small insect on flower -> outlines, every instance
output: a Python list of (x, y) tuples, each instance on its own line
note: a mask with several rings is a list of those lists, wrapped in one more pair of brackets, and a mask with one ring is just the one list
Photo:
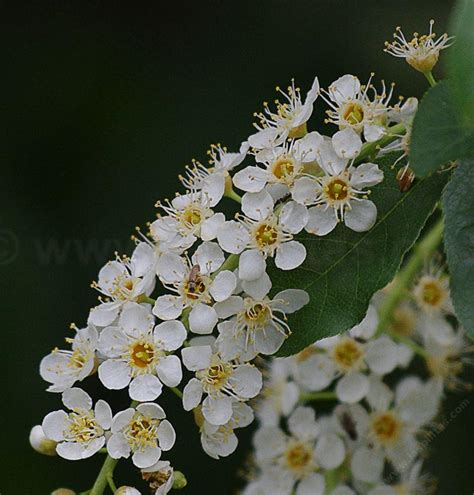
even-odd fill
[(400, 192), (404, 193), (408, 191), (412, 186), (415, 179), (415, 175), (413, 171), (408, 167), (404, 167), (398, 171), (397, 176), (396, 176)]
[(453, 37), (449, 37), (446, 32), (435, 41), (436, 35), (433, 31), (434, 20), (430, 20), (430, 27), (428, 35), (421, 35), (414, 33), (411, 41), (407, 40), (399, 26), (394, 34), (394, 39), (391, 43), (386, 42), (384, 51), (396, 57), (404, 58), (408, 64), (420, 72), (425, 73), (429, 73), (437, 63), (440, 51), (451, 46)]

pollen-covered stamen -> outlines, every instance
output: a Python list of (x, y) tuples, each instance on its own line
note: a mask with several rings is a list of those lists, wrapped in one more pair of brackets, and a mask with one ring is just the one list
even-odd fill
[(160, 423), (160, 420), (146, 416), (137, 411), (125, 429), (123, 433), (133, 451), (138, 451), (143, 452), (148, 447), (156, 447), (157, 443), (157, 429)]
[(66, 430), (64, 432), (64, 437), (67, 441), (71, 441), (79, 443), (86, 443), (102, 435), (103, 431), (102, 427), (97, 422), (93, 411), (89, 410), (88, 411), (79, 409), (72, 412), (68, 415), (68, 422)]
[(210, 394), (225, 391), (229, 393), (228, 381), (233, 371), (233, 366), (229, 363), (221, 360), (216, 356), (214, 356), (210, 366), (204, 370), (198, 371), (196, 375), (201, 381), (205, 392)]
[(347, 371), (359, 369), (363, 366), (364, 351), (363, 346), (353, 339), (349, 338), (344, 338), (336, 344), (332, 350), (332, 358), (341, 371)]
[(135, 367), (143, 369), (148, 368), (153, 362), (155, 358), (155, 349), (153, 344), (145, 340), (134, 342), (130, 347), (130, 364)]
[(292, 240), (293, 236), (280, 228), (278, 218), (276, 215), (270, 215), (262, 220), (256, 221), (243, 217), (239, 217), (237, 218), (249, 231), (251, 239), (250, 246), (259, 250), (266, 256), (272, 256), (278, 247), (283, 243)]
[(444, 305), (448, 297), (448, 289), (446, 281), (435, 276), (430, 275), (426, 275), (421, 277), (414, 290), (414, 295), (419, 306), (428, 311), (431, 311), (441, 309)]
[(287, 185), (291, 185), (299, 174), (302, 168), (302, 165), (296, 161), (292, 156), (284, 155), (274, 160), (271, 165), (271, 172), (276, 182), (282, 183)]
[(197, 301), (206, 302), (210, 302), (211, 300), (209, 293), (209, 289), (212, 281), (211, 277), (201, 274), (198, 266), (192, 268), (190, 272), (183, 282), (181, 289), (184, 296), (193, 303)]
[(284, 455), (283, 461), (285, 466), (292, 471), (296, 479), (300, 479), (303, 478), (313, 470), (315, 466), (314, 459), (313, 448), (311, 444), (298, 441), (290, 441)]
[(371, 419), (370, 426), (370, 435), (373, 439), (376, 442), (380, 445), (389, 445), (395, 443), (400, 437), (403, 426), (402, 422), (393, 411), (389, 411), (385, 412), (375, 413)]
[(344, 119), (351, 125), (355, 126), (363, 122), (364, 118), (364, 110), (363, 106), (359, 103), (354, 101), (351, 101), (345, 105), (342, 114)]

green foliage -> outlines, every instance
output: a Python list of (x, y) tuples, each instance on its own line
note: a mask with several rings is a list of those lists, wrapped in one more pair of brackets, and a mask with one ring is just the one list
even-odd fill
[(290, 287), (304, 288), (310, 295), (310, 303), (289, 318), (289, 325), (293, 332), (280, 351), (278, 355), (290, 355), (296, 353), (317, 340), (329, 336), (335, 335), (350, 328), (360, 322), (367, 310), (369, 302), (374, 293), (391, 281), (398, 270), (405, 254), (417, 239), (424, 224), (436, 205), (449, 174), (435, 174), (430, 178), (416, 180), (408, 192), (400, 193), (395, 172), (391, 167), (397, 155), (392, 154), (377, 161), (385, 176), (384, 182), (374, 188), (371, 198), (378, 207), (378, 221), (369, 232), (357, 233), (340, 224), (331, 234), (320, 238), (302, 234), (299, 239), (307, 247), (307, 258), (302, 266), (290, 272), (273, 269), (271, 275), (275, 291)]
[(474, 337), (474, 207), (474, 159), (463, 161), (457, 168), (443, 195), (443, 203), (446, 221), (445, 234), (445, 247), (451, 275), (451, 295), (457, 317), (470, 335)]
[(449, 78), (452, 85), (454, 101), (459, 109), (461, 122), (466, 126), (474, 130), (474, 0), (462, 0), (459, 1), (454, 14), (451, 30), (456, 36), (454, 45), (449, 49), (448, 56)]
[(474, 154), (474, 132), (463, 124), (457, 106), (454, 102), (451, 86), (447, 80), (439, 83), (428, 91), (421, 102), (413, 124), (410, 155), (410, 165), (417, 175), (424, 176), (450, 161), (460, 158), (466, 158)]

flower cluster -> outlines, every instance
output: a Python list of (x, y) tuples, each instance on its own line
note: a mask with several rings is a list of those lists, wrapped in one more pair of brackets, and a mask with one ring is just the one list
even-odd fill
[[(321, 340), (294, 356), (287, 358), (274, 358), (268, 366), (263, 392), (256, 404), (259, 427), (254, 436), (251, 476), (243, 494), (248, 495), (263, 495), (269, 493), (307, 495), (394, 495), (398, 494), (425, 495), (433, 492), (434, 478), (421, 473), (422, 461), (429, 443), (442, 424), (440, 406), (446, 390), (469, 387), (461, 376), (466, 364), (474, 364), (471, 354), (474, 350), (469, 344), (462, 330), (452, 318), (447, 276), (440, 269), (431, 267), (420, 276), (409, 295), (398, 305), (388, 326), (380, 328), (378, 314), (391, 285), (375, 296), (364, 320), (346, 333)], [(333, 407), (316, 417), (313, 403), (328, 400), (335, 401)], [(424, 372), (412, 364), (419, 357), (426, 367)]]
[[(177, 434), (158, 401), (166, 389), (181, 397), (184, 410), (193, 412), (204, 452), (215, 458), (229, 456), (237, 447), (236, 429), (249, 425), (257, 414), (262, 426), (255, 437), (255, 458), (261, 474), (249, 486), (248, 493), (322, 493), (327, 482), (325, 472), (350, 473), (359, 484), (380, 484), (385, 458), (398, 468), (405, 450), (416, 447), (416, 433), (435, 417), (442, 389), (438, 384), (453, 382), (453, 353), (461, 353), (462, 336), (453, 330), (448, 338), (445, 320), (434, 322), (438, 332), (424, 332), (430, 370), (437, 379), (424, 382), (408, 377), (393, 394), (384, 383), (384, 376), (407, 366), (414, 355), (411, 348), (377, 331), (377, 308), (372, 306), (363, 322), (346, 334), (320, 341), (290, 360), (272, 360), (261, 400), (263, 359), (276, 353), (291, 333), (288, 316), (311, 302), (309, 294), (296, 286), (276, 291), (271, 278), (275, 270), (292, 271), (304, 264), (307, 252), (300, 232), (324, 237), (337, 228), (361, 232), (370, 230), (377, 221), (377, 206), (370, 198), (371, 190), (385, 179), (379, 165), (363, 158), (369, 145), (375, 154), (387, 152), (376, 143), (387, 136), (394, 150), (406, 150), (416, 100), (390, 105), (393, 88), (376, 90), (370, 77), (365, 85), (352, 75), (344, 75), (322, 90), (316, 77), (304, 99), (293, 81), (272, 109), (266, 104), (257, 117), (256, 129), (234, 153), (219, 145), (210, 146), (208, 167), (195, 160), (180, 179), (185, 190), (171, 200), (157, 201), (158, 215), (143, 234), (138, 227), (132, 257), (117, 255), (101, 269), (92, 287), (100, 293), (98, 305), (91, 309), (85, 329), (72, 326), (73, 335), (66, 339), (69, 349), (55, 349), (41, 361), (40, 372), (50, 392), (61, 393), (65, 410), (50, 412), (32, 433), (32, 444), (39, 450), (73, 460), (83, 459), (105, 450), (112, 459), (131, 457), (154, 492), (160, 495), (183, 485), (183, 478), (161, 455), (173, 447)], [(131, 406), (114, 414), (105, 400), (94, 401), (79, 385), (95, 374), (107, 390), (128, 390)], [(340, 404), (329, 418), (317, 418), (310, 407), (298, 405), (303, 394), (320, 392), (330, 387)], [(423, 310), (434, 305), (446, 308), (429, 275), (420, 281), (414, 297)], [(332, 137), (308, 129), (317, 98), (328, 105), (327, 122), (338, 126)], [(232, 200), (238, 210), (231, 219), (217, 209)], [(389, 130), (401, 122), (405, 126), (397, 135)], [(116, 493), (139, 493), (135, 488), (124, 487)], [(352, 493), (348, 487), (339, 487), (337, 493)], [(282, 430), (281, 417), (287, 418), (287, 428)]]

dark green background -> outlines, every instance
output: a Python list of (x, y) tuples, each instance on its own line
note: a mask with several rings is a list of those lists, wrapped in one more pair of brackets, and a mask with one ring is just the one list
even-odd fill
[[(27, 438), (30, 427), (60, 405), (60, 396), (47, 393), (38, 373), (39, 361), (51, 348), (61, 343), (71, 320), (82, 326), (97, 296), (88, 285), (115, 249), (128, 250), (134, 226), (153, 218), (155, 200), (172, 195), (178, 186), (176, 176), (193, 157), (205, 159), (205, 151), (211, 142), (223, 142), (233, 149), (251, 132), (252, 113), (261, 107), (262, 100), (273, 100), (275, 84), (286, 85), (292, 76), (305, 89), (317, 73), (323, 86), (345, 73), (353, 73), (364, 79), (375, 69), (377, 78), (397, 81), (397, 94), (421, 95), (427, 86), (422, 76), (382, 52), (383, 42), (390, 38), (395, 25), (402, 24), (408, 32), (425, 29), (431, 16), (437, 20), (437, 31), (445, 29), (452, 2), (446, 0), (400, 1), (300, 0), (208, 1), (193, 2), (2, 2), (0, 9), (0, 34), (2, 50), (1, 101), (2, 132), (0, 191), (0, 284), (2, 307), (2, 379), (0, 491), (2, 495), (23, 494), (44, 495), (61, 484), (85, 490), (95, 478), (100, 461), (98, 457), (79, 463), (39, 456), (30, 449)], [(188, 475), (191, 487), (182, 493), (233, 493), (237, 469), (245, 455), (246, 443), (230, 460), (212, 461), (200, 451), (198, 437), (189, 415), (184, 415), (175, 396), (164, 401), (180, 435), (171, 460)], [(460, 495), (473, 493), (472, 456), (474, 405), (470, 404), (433, 443), (430, 469), (441, 479), (439, 493)], [(118, 470), (118, 481), (133, 483), (136, 478), (123, 461)], [(457, 394), (448, 401), (446, 412), (453, 410), (465, 397)], [(122, 407), (128, 402), (124, 392), (116, 403)], [(86, 387), (98, 397), (99, 389), (88, 383)], [(47, 248), (59, 250), (48, 255)]]

